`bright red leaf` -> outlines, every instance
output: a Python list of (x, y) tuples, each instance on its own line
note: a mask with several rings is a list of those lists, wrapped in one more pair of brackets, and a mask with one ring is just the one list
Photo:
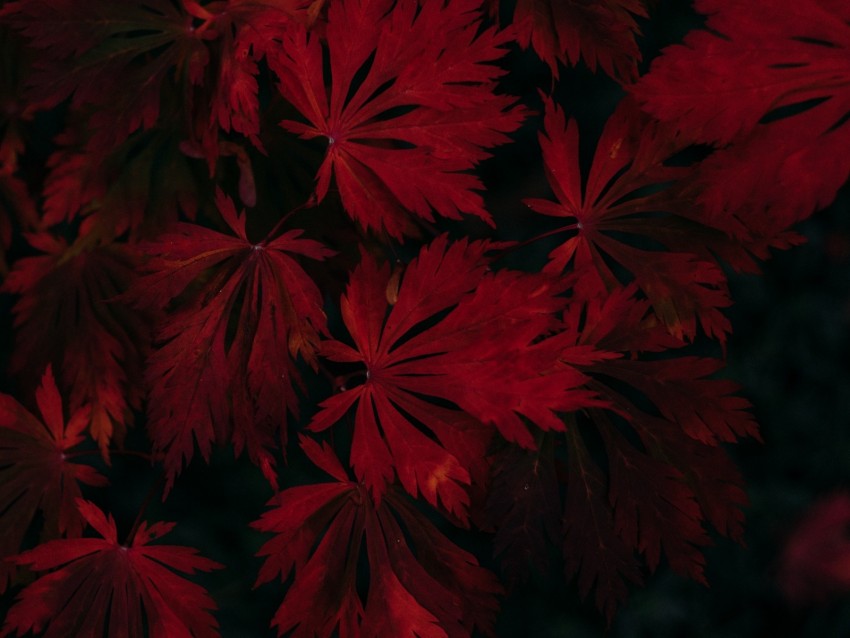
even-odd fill
[(83, 408), (76, 410), (68, 422), (64, 420), (62, 402), (51, 370), (48, 366), (35, 397), (42, 419), (32, 414), (11, 396), (0, 394), (0, 527), (4, 531), (0, 538), (0, 592), (4, 591), (14, 570), (12, 563), (1, 560), (19, 552), (25, 534), (39, 511), (44, 518), (44, 536), (51, 537), (62, 535), (78, 536), (82, 532), (83, 524), (75, 505), (75, 498), (81, 496), (79, 483), (90, 485), (104, 485), (107, 481), (90, 466), (69, 462), (65, 454), (85, 439), (83, 433), (89, 422), (89, 409)]
[(333, 253), (317, 242), (300, 237), (301, 231), (290, 231), (254, 244), (246, 236), (244, 214), (238, 214), (231, 200), (219, 191), (217, 207), (232, 234), (225, 234), (194, 224), (183, 223), (142, 248), (151, 258), (131, 296), (141, 305), (166, 311), (154, 333), (155, 350), (147, 360), (146, 377), (150, 386), (147, 427), (156, 449), (164, 451), (170, 486), (182, 466), (192, 458), (196, 441), (204, 458), (208, 459), (213, 441), (234, 443), (238, 452), (245, 447), (253, 461), (266, 468), (274, 462), (267, 449), (275, 447), (274, 433), (285, 437), (287, 412), (298, 413), (295, 389), (301, 381), (294, 361), (298, 356), (315, 365), (315, 349), (326, 322), (320, 292), (295, 258), (304, 257), (321, 260)]
[(480, 0), (420, 3), (415, 0), (340, 0), (329, 5), (325, 36), (294, 25), (284, 36), (276, 57), (269, 52), (269, 61), (280, 80), (280, 91), (309, 123), (284, 121), (282, 126), (306, 138), (324, 138), (329, 148), (317, 175), (316, 198), (324, 199), (334, 178), (347, 213), (368, 230), (384, 231), (397, 239), (416, 230), (411, 216), (433, 221), (433, 213), (456, 220), (466, 213), (492, 222), (477, 191), (484, 189), (478, 178), (467, 171), (489, 155), (486, 149), (508, 141), (506, 134), (517, 129), (526, 112), (522, 107), (512, 107), (515, 98), (494, 94), (495, 80), (504, 73), (495, 63), (503, 56), (511, 33), (481, 28)]
[[(379, 499), (395, 475), (413, 497), (421, 493), (432, 506), (440, 501), (448, 511), (464, 520), (468, 497), (463, 487), (471, 482), (466, 467), (475, 462), (464, 449), (453, 449), (459, 428), (467, 430), (469, 418), (494, 426), (506, 438), (534, 448), (534, 440), (521, 414), (543, 429), (564, 429), (557, 413), (597, 404), (591, 393), (578, 389), (585, 378), (574, 370), (553, 371), (556, 355), (546, 342), (534, 343), (558, 325), (554, 314), (563, 306), (556, 287), (547, 277), (513, 272), (486, 273), (488, 243), (462, 241), (450, 244), (444, 235), (425, 248), (406, 268), (399, 284), (393, 280), (389, 266), (380, 267), (367, 255), (354, 272), (341, 303), (342, 317), (356, 348), (337, 341), (324, 342), (321, 353), (334, 361), (363, 363), (364, 383), (325, 400), (309, 427), (318, 432), (333, 426), (350, 408), (355, 407), (355, 428), (350, 460), (356, 474)], [(444, 408), (439, 400), (448, 401), (463, 411)]]
[[(362, 485), (349, 480), (335, 454), (327, 447), (304, 438), (301, 443), (311, 460), (338, 481), (290, 488), (273, 498), (272, 507), (254, 526), (276, 536), (261, 548), (259, 555), (267, 558), (258, 576), (258, 585), (279, 575), (284, 582), (294, 574), (294, 579), (273, 621), (280, 636), (286, 634), (295, 638), (328, 638), (336, 632), (343, 638), (462, 638), (471, 636), (475, 626), (490, 635), (501, 589), (492, 573), (480, 567), (474, 557), (451, 542), (396, 489), (389, 490), (377, 506)], [(369, 580), (365, 605), (357, 588), (358, 561), (365, 546), (369, 571)]]
[(198, 555), (196, 550), (190, 547), (149, 544), (171, 531), (174, 523), (141, 524), (126, 544), (119, 543), (114, 520), (88, 501), (77, 499), (80, 515), (103, 538), (82, 538), (49, 541), (15, 558), (15, 562), (37, 571), (54, 570), (24, 588), (7, 615), (1, 636), (23, 635), (31, 631), (44, 633), (44, 638), (64, 638), (70, 636), (104, 636), (110, 638), (147, 635), (153, 638), (213, 638), (218, 636), (217, 623), (210, 612), (216, 605), (203, 588), (174, 572), (190, 574), (221, 568), (219, 564)]

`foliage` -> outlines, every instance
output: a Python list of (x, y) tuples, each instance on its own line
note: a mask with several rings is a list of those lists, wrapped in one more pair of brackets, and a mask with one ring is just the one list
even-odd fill
[[(840, 153), (847, 134), (847, 8), (835, 0), (807, 0), (782, 13), (763, 0), (739, 5), (695, 0), (707, 23), (645, 64), (640, 30), (653, 22), (653, 5), (639, 0), (517, 0), (179, 0), (14, 0), (0, 10), (4, 48), (20, 57), (20, 70), (3, 69), (0, 156), (0, 218), (5, 292), (12, 295), (15, 341), (7, 371), (16, 397), (0, 394), (0, 587), (21, 586), (1, 635), (218, 636), (214, 597), (190, 577), (222, 567), (190, 547), (150, 544), (174, 526), (141, 522), (154, 495), (167, 501), (221, 447), (246, 456), (266, 482), (268, 510), (228, 524), (264, 533), (257, 586), (281, 578), (280, 607), (267, 615), (278, 635), (451, 638), (494, 633), (500, 603), (560, 556), (561, 572), (610, 622), (633, 588), (665, 563), (681, 575), (706, 583), (704, 549), (716, 534), (743, 541), (744, 483), (725, 446), (760, 434), (738, 385), (721, 377), (731, 330), (728, 271), (756, 272), (770, 251), (800, 242), (793, 225), (829, 203), (850, 172)], [(124, 457), (141, 457), (160, 473), (121, 543), (115, 520), (102, 511), (125, 497), (99, 493)], [(494, 207), (485, 170), (493, 155), (526, 133), (537, 133), (535, 181)], [(608, 77), (618, 102), (599, 132), (579, 117), (582, 95), (565, 95), (559, 85), (573, 67)], [(539, 99), (510, 95), (512, 58), (537, 56)], [(47, 154), (34, 143), (37, 117), (59, 127)], [(33, 395), (41, 418), (25, 407)], [(87, 524), (101, 537), (82, 537)]]

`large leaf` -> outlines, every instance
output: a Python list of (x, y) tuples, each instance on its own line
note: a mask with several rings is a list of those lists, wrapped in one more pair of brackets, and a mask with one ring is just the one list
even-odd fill
[[(328, 638), (333, 635), (378, 638), (467, 638), (476, 627), (490, 634), (501, 589), (492, 573), (480, 567), (472, 555), (453, 544), (418, 510), (409, 503), (404, 493), (393, 488), (377, 506), (362, 485), (349, 480), (335, 454), (327, 447), (305, 438), (301, 443), (310, 458), (337, 481), (290, 488), (280, 493), (254, 527), (276, 535), (259, 550), (266, 559), (259, 575), (258, 585), (280, 575), (281, 580), (294, 579), (273, 621), (280, 635), (288, 634), (294, 638)], [(365, 605), (357, 585), (358, 563), (365, 545), (369, 577)]]
[(478, 178), (466, 171), (488, 156), (486, 149), (508, 141), (506, 134), (517, 129), (526, 111), (512, 106), (513, 98), (494, 94), (494, 81), (504, 72), (494, 63), (504, 55), (509, 34), (481, 28), (480, 2), (476, 0), (419, 3), (415, 0), (342, 0), (330, 4), (325, 36), (296, 25), (285, 34), (277, 55), (269, 54), (270, 63), (280, 79), (280, 91), (308, 122), (283, 121), (282, 126), (307, 138), (325, 138), (328, 152), (317, 174), (317, 198), (324, 199), (334, 178), (346, 211), (367, 230), (385, 231), (398, 239), (416, 229), (409, 216), (433, 220), (433, 213), (458, 220), (463, 212), (492, 222), (477, 191), (484, 189)]
[[(450, 512), (463, 519), (468, 501), (463, 486), (471, 482), (467, 468), (478, 463), (467, 446), (456, 449), (458, 431), (468, 430), (470, 418), (495, 427), (506, 439), (534, 448), (534, 440), (522, 415), (543, 429), (563, 430), (563, 424), (556, 414), (598, 404), (590, 392), (579, 389), (585, 378), (572, 368), (553, 371), (557, 354), (546, 342), (535, 343), (558, 325), (555, 314), (563, 305), (556, 286), (547, 277), (506, 271), (486, 274), (486, 242), (461, 241), (450, 245), (444, 235), (425, 248), (407, 267), (399, 285), (393, 280), (389, 266), (380, 267), (367, 255), (354, 272), (341, 303), (343, 319), (355, 343), (355, 349), (337, 340), (323, 344), (322, 353), (334, 361), (363, 363), (364, 384), (347, 389), (322, 403), (309, 428), (317, 432), (333, 426), (350, 408), (355, 407), (355, 425), (351, 459), (355, 473), (379, 498), (396, 474), (411, 495), (421, 494), (434, 506), (439, 499)], [(446, 400), (459, 409), (446, 408)]]
[(172, 530), (174, 523), (141, 524), (126, 544), (119, 543), (115, 522), (92, 503), (78, 498), (77, 503), (81, 516), (102, 537), (53, 540), (15, 557), (15, 562), (37, 571), (53, 570), (26, 587), (18, 596), (16, 603), (8, 612), (2, 634), (6, 636), (45, 631), (44, 638), (63, 638), (67, 636), (94, 636), (112, 638), (147, 635), (153, 638), (214, 638), (218, 636), (217, 623), (211, 614), (216, 605), (203, 588), (174, 572), (191, 574), (221, 568), (219, 564), (198, 555), (195, 549), (187, 547), (149, 544)]
[(144, 267), (145, 273), (130, 295), (141, 305), (165, 311), (154, 334), (154, 351), (148, 359), (146, 377), (150, 385), (148, 429), (157, 450), (163, 450), (170, 483), (193, 454), (196, 440), (203, 457), (208, 459), (213, 441), (233, 442), (239, 452), (244, 446), (252, 459), (268, 471), (273, 461), (268, 450), (275, 447), (274, 433), (285, 437), (287, 412), (297, 413), (296, 389), (301, 379), (294, 360), (299, 356), (314, 365), (319, 332), (326, 329), (320, 291), (296, 260), (296, 256), (321, 260), (332, 253), (317, 242), (302, 238), (300, 231), (291, 231), (253, 243), (246, 236), (244, 215), (239, 215), (229, 198), (219, 191), (217, 205), (232, 235), (185, 222), (142, 247), (151, 258)]

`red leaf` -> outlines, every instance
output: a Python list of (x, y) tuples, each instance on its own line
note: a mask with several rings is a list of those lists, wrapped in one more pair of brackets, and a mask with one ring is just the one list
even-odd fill
[(549, 545), (561, 537), (561, 507), (559, 486), (555, 470), (552, 436), (547, 436), (534, 452), (511, 445), (495, 456), (492, 462), (492, 483), (489, 490), (486, 513), (486, 527), (495, 530), (494, 553), (498, 558), (511, 586), (516, 587), (528, 580), (532, 568), (544, 575), (550, 567)]
[(605, 73), (622, 80), (631, 81), (637, 78), (637, 64), (642, 58), (635, 36), (641, 35), (634, 17), (647, 17), (644, 0), (598, 0), (592, 3), (581, 0), (518, 0), (513, 18), (517, 26), (519, 43), (525, 48), (531, 45), (539, 57), (547, 62), (556, 80), (559, 75), (558, 63), (576, 66), (581, 58), (593, 72), (598, 65)]
[[(493, 224), (477, 191), (483, 189), (481, 182), (467, 171), (489, 155), (486, 149), (508, 141), (506, 134), (517, 129), (526, 112), (520, 107), (511, 107), (514, 98), (493, 94), (494, 82), (503, 72), (493, 63), (503, 57), (510, 33), (480, 28), (480, 0), (422, 3), (412, 0), (343, 0), (329, 4), (325, 54), (321, 37), (300, 25), (285, 32), (277, 57), (269, 53), (271, 65), (280, 79), (280, 91), (309, 123), (283, 121), (282, 126), (306, 138), (325, 138), (329, 148), (317, 175), (317, 198), (324, 199), (333, 175), (346, 211), (366, 229), (386, 232), (399, 239), (415, 230), (410, 215), (433, 221), (433, 212), (457, 220), (466, 212)], [(326, 78), (322, 67), (328, 64), (330, 77)]]
[(690, 437), (673, 422), (663, 419), (655, 419), (646, 414), (632, 420), (632, 425), (646, 448), (654, 457), (669, 463), (678, 469), (700, 506), (705, 519), (721, 534), (743, 544), (743, 530), (744, 515), (742, 508), (748, 506), (749, 500), (743, 488), (743, 478), (723, 447), (704, 444)]
[[(289, 488), (273, 499), (273, 507), (254, 526), (276, 535), (259, 550), (266, 559), (258, 578), (258, 585), (279, 575), (285, 581), (294, 573), (294, 579), (273, 621), (281, 636), (329, 638), (338, 629), (340, 636), (367, 636), (372, 638), (469, 637), (475, 627), (491, 633), (499, 587), (493, 575), (479, 566), (473, 556), (451, 543), (417, 510), (410, 505), (402, 493), (391, 489), (377, 507), (361, 485), (346, 481)], [(356, 586), (358, 559), (365, 543), (369, 569), (369, 581), (365, 606)], [(305, 445), (311, 456), (320, 453), (325, 463), (338, 469), (339, 463), (330, 451), (311, 442)]]
[(850, 44), (850, 14), (845, 3), (828, 0), (804, 0), (777, 12), (769, 0), (730, 4), (716, 0), (698, 0), (696, 10), (708, 15), (706, 29), (691, 32), (682, 44), (668, 48), (633, 90), (646, 109), (658, 118), (692, 134), (701, 141), (729, 145), (707, 161), (702, 172), (703, 202), (716, 222), (742, 224), (754, 237), (772, 237), (831, 202), (850, 174), (850, 162), (844, 160), (843, 150), (850, 144), (850, 127), (844, 125), (850, 105), (850, 60), (842, 53)]
[(603, 435), (609, 466), (609, 498), (614, 514), (614, 523), (618, 536), (645, 556), (650, 571), (656, 571), (663, 551), (673, 570), (706, 584), (703, 569), (705, 560), (698, 548), (709, 543), (709, 538), (702, 526), (703, 515), (693, 493), (682, 479), (682, 474), (673, 466), (642, 452), (631, 444), (603, 415), (597, 414), (593, 420)]
[(35, 203), (29, 192), (25, 182), (11, 173), (7, 173), (0, 163), (0, 278), (8, 275), (8, 266), (6, 260), (6, 252), (12, 243), (13, 233), (13, 220), (17, 221), (24, 230), (32, 230), (38, 225), (38, 218)]
[(207, 460), (213, 441), (233, 441), (238, 453), (245, 446), (254, 463), (273, 462), (267, 449), (274, 446), (274, 432), (285, 436), (286, 412), (297, 413), (296, 387), (301, 381), (293, 359), (299, 356), (314, 365), (318, 333), (326, 328), (320, 291), (293, 257), (300, 256), (321, 260), (333, 253), (317, 242), (302, 238), (297, 230), (253, 244), (245, 235), (245, 217), (238, 215), (232, 201), (219, 191), (216, 204), (232, 234), (228, 235), (196, 225), (183, 223), (142, 248), (152, 257), (131, 296), (141, 305), (168, 309), (155, 332), (155, 349), (148, 361), (146, 376), (150, 385), (148, 429), (156, 449), (165, 451), (169, 488), (182, 465), (193, 457), (195, 440)]
[(77, 536), (82, 532), (83, 524), (73, 500), (81, 495), (79, 483), (90, 485), (104, 485), (107, 481), (90, 466), (68, 462), (65, 454), (84, 440), (83, 432), (88, 423), (88, 408), (77, 409), (66, 425), (60, 396), (56, 387), (51, 368), (48, 367), (42, 379), (42, 384), (36, 392), (36, 400), (42, 418), (38, 419), (10, 396), (0, 394), (0, 528), (4, 529), (0, 541), (0, 592), (4, 591), (15, 568), (3, 559), (18, 552), (24, 537), (38, 511), (42, 513), (45, 521), (44, 534), (48, 537), (63, 535)]
[[(608, 410), (589, 408), (568, 428), (569, 464), (564, 549), (568, 575), (575, 574), (584, 596), (596, 582), (596, 603), (610, 617), (627, 595), (626, 581), (640, 582), (634, 551), (642, 555), (653, 572), (664, 555), (675, 571), (704, 582), (704, 559), (699, 549), (710, 541), (702, 524), (706, 520), (723, 534), (741, 541), (743, 514), (740, 509), (747, 504), (740, 475), (718, 443), (759, 434), (745, 400), (734, 395), (738, 387), (727, 381), (707, 378), (722, 365), (716, 360), (687, 357), (642, 360), (638, 353), (669, 349), (671, 337), (648, 311), (648, 303), (628, 299), (629, 289), (583, 304), (576, 301), (565, 317), (564, 344), (572, 337), (575, 343), (628, 352), (632, 356), (585, 361), (575, 360), (573, 347), (564, 350), (563, 358), (593, 378), (586, 386), (611, 405)], [(603, 445), (598, 462), (587, 449), (578, 430), (593, 426), (600, 434)], [(607, 482), (600, 468), (603, 462), (609, 473)]]
[(11, 368), (34, 386), (33, 371), (51, 363), (57, 369), (60, 385), (68, 396), (72, 413), (84, 406), (90, 407), (90, 432), (105, 454), (113, 437), (120, 441), (131, 418), (131, 409), (139, 406), (142, 349), (146, 346), (147, 329), (143, 318), (128, 309), (117, 299), (126, 289), (133, 277), (134, 259), (125, 247), (117, 244), (88, 249), (84, 246), (67, 246), (64, 240), (45, 232), (27, 237), (31, 244), (46, 255), (23, 258), (17, 261), (4, 284), (5, 290), (22, 295), (13, 308), (17, 333)]
[(142, 524), (126, 545), (119, 544), (114, 520), (88, 501), (77, 499), (80, 514), (102, 537), (50, 541), (18, 556), (14, 561), (37, 571), (56, 570), (39, 578), (23, 590), (8, 613), (2, 636), (45, 631), (46, 638), (90, 635), (114, 637), (148, 635), (158, 638), (218, 637), (217, 624), (210, 612), (216, 606), (204, 589), (176, 574), (217, 569), (222, 566), (197, 554), (196, 550), (188, 547), (148, 544), (172, 530), (172, 523)]
[(81, 5), (73, 0), (20, 0), (4, 4), (2, 18), (31, 40), (29, 45), (38, 49), (29, 82), (33, 89), (32, 98), (44, 108), (51, 108), (70, 97), (73, 107), (96, 106), (89, 124), (95, 132), (91, 147), (103, 151), (114, 147), (136, 130), (151, 128), (159, 118), (161, 85), (176, 68), (181, 71), (205, 51), (203, 41), (185, 26), (186, 15), (168, 0), (146, 0), (142, 2), (114, 2), (110, 0), (92, 0)]
[[(469, 417), (495, 427), (507, 438), (533, 448), (534, 440), (520, 415), (526, 416), (543, 429), (564, 429), (557, 413), (597, 404), (592, 394), (579, 388), (586, 378), (573, 369), (554, 370), (557, 355), (547, 342), (534, 343), (557, 325), (554, 314), (563, 304), (549, 278), (506, 271), (485, 275), (487, 242), (459, 242), (449, 245), (445, 235), (426, 247), (407, 267), (398, 290), (397, 302), (390, 306), (385, 293), (392, 277), (388, 266), (379, 267), (366, 255), (353, 274), (341, 304), (343, 319), (356, 345), (356, 350), (338, 341), (327, 342), (321, 351), (332, 360), (365, 364), (365, 383), (326, 400), (309, 427), (318, 432), (334, 425), (352, 406), (356, 406), (351, 460), (355, 473), (379, 500), (395, 473), (410, 495), (422, 494), (432, 506), (441, 501), (447, 510), (464, 521), (469, 500), (463, 486), (471, 482), (466, 467), (476, 464), (465, 449), (454, 449), (458, 431), (470, 431)], [(423, 324), (448, 311), (437, 323), (423, 330)], [(439, 400), (451, 402), (463, 411), (442, 407)], [(436, 405), (422, 397), (439, 399)]]
[(133, 137), (117, 147), (104, 157), (101, 151), (87, 150), (88, 132), (78, 125), (61, 132), (54, 141), (58, 147), (47, 160), (48, 173), (45, 179), (42, 227), (83, 219), (78, 236), (92, 235), (97, 241), (109, 241), (129, 232), (129, 239), (148, 238), (162, 232), (163, 228), (175, 222), (181, 213), (193, 220), (197, 212), (200, 184), (191, 167), (191, 160), (181, 150), (177, 133), (173, 127), (166, 127)]
[(722, 379), (710, 379), (711, 375), (723, 367), (723, 363), (717, 360), (693, 357), (680, 357), (657, 361), (636, 361), (620, 360), (600, 363), (594, 368), (599, 372), (624, 382), (638, 390), (653, 403), (665, 418), (677, 424), (689, 436), (703, 443), (715, 445), (721, 442), (732, 442), (745, 437), (759, 438), (758, 427), (752, 415), (747, 410), (750, 404), (743, 398), (735, 395), (739, 388), (735, 382)]
[(641, 583), (643, 579), (634, 555), (634, 547), (619, 534), (614, 522), (614, 516), (607, 498), (608, 485), (602, 471), (591, 457), (575, 425), (567, 432), (569, 472), (567, 480), (567, 491), (564, 509), (564, 530), (562, 548), (567, 579), (576, 577), (581, 597), (585, 599), (595, 584), (595, 601), (598, 608), (606, 614), (609, 625), (617, 607), (625, 601), (628, 595), (628, 583)]
[[(548, 180), (559, 203), (536, 199), (525, 201), (537, 213), (572, 220), (560, 230), (573, 235), (550, 254), (546, 272), (561, 273), (571, 265), (577, 277), (577, 292), (586, 299), (602, 291), (611, 291), (622, 284), (609, 263), (609, 259), (626, 269), (652, 304), (653, 309), (675, 337), (693, 340), (698, 322), (707, 335), (724, 342), (731, 325), (720, 309), (730, 305), (725, 276), (710, 251), (719, 242), (717, 230), (700, 227), (698, 213), (677, 198), (668, 183), (684, 177), (683, 170), (666, 167), (663, 163), (683, 147), (683, 141), (665, 135), (665, 131), (638, 112), (632, 103), (625, 101), (608, 121), (597, 146), (592, 165), (584, 182), (580, 171), (578, 126), (573, 119), (567, 123), (561, 109), (547, 99), (544, 132), (540, 138)], [(623, 237), (634, 237), (663, 246), (664, 250), (632, 246)]]

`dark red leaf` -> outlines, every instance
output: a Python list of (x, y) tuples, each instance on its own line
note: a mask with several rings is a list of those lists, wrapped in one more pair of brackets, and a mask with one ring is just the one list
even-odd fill
[(850, 520), (850, 496), (845, 492), (838, 492), (822, 498), (808, 509), (787, 540), (780, 559), (778, 583), (788, 601), (799, 606), (824, 602), (835, 596), (843, 594), (850, 590), (850, 542), (847, 531)]
[(90, 466), (69, 462), (65, 454), (85, 439), (83, 433), (88, 423), (88, 408), (77, 409), (66, 424), (63, 414), (62, 402), (49, 366), (35, 395), (41, 418), (34, 416), (10, 396), (0, 394), (0, 527), (4, 531), (0, 538), (0, 592), (5, 591), (15, 567), (9, 562), (2, 560), (20, 551), (21, 544), (37, 513), (41, 512), (45, 522), (43, 535), (49, 538), (61, 535), (77, 536), (82, 532), (83, 524), (75, 505), (75, 499), (81, 496), (79, 483), (90, 485), (104, 485), (107, 481)]
[(695, 9), (707, 15), (706, 29), (691, 32), (682, 45), (670, 46), (633, 90), (648, 112), (703, 141), (725, 146), (706, 162), (702, 171), (702, 201), (716, 223), (742, 227), (754, 239), (768, 238), (772, 242), (793, 224), (830, 203), (850, 174), (850, 162), (845, 160), (843, 151), (850, 143), (850, 128), (845, 124), (850, 106), (850, 61), (843, 53), (850, 44), (850, 14), (846, 3), (829, 0), (804, 0), (777, 12), (769, 0), (731, 4), (718, 0), (697, 0)]
[(6, 636), (45, 631), (44, 638), (64, 638), (68, 636), (104, 636), (110, 638), (148, 635), (154, 638), (214, 638), (218, 636), (217, 623), (210, 613), (216, 605), (203, 588), (179, 576), (175, 571), (188, 574), (222, 568), (219, 564), (198, 555), (195, 549), (187, 547), (149, 544), (171, 531), (173, 523), (142, 524), (126, 545), (119, 543), (114, 520), (88, 501), (77, 499), (77, 505), (83, 518), (103, 538), (82, 538), (50, 541), (18, 556), (14, 561), (36, 571), (53, 570), (26, 587), (18, 596), (15, 604), (8, 612), (2, 634)]
[(608, 121), (597, 146), (592, 165), (584, 180), (579, 161), (579, 131), (575, 120), (566, 121), (563, 111), (551, 101), (546, 100), (545, 133), (539, 135), (548, 179), (558, 203), (533, 198), (525, 201), (535, 212), (571, 221), (562, 230), (571, 236), (551, 253), (546, 271), (559, 274), (570, 268), (575, 272), (578, 293), (586, 300), (601, 292), (609, 292), (627, 282), (621, 281), (610, 262), (624, 268), (650, 302), (656, 314), (674, 336), (693, 340), (699, 324), (706, 334), (723, 342), (732, 326), (720, 310), (730, 304), (726, 279), (710, 250), (718, 243), (717, 231), (699, 226), (698, 212), (679, 199), (669, 184), (685, 177), (684, 169), (670, 168), (663, 163), (683, 147), (683, 141), (669, 136), (663, 129), (638, 112), (627, 99)]
[(219, 192), (216, 204), (232, 234), (226, 234), (185, 222), (142, 248), (151, 258), (131, 296), (141, 305), (167, 310), (154, 333), (155, 349), (148, 360), (146, 376), (150, 385), (148, 429), (156, 449), (165, 451), (169, 487), (182, 466), (192, 458), (196, 441), (204, 458), (208, 459), (213, 441), (234, 443), (238, 453), (244, 446), (255, 463), (274, 463), (268, 450), (275, 447), (274, 433), (285, 436), (286, 413), (298, 413), (295, 389), (301, 381), (294, 361), (298, 356), (315, 365), (315, 349), (326, 322), (319, 290), (295, 259), (300, 256), (320, 260), (333, 253), (316, 241), (300, 238), (301, 231), (290, 231), (254, 244), (245, 236), (245, 215), (239, 215), (230, 199)]
[(537, 55), (547, 63), (556, 79), (559, 75), (558, 63), (576, 66), (581, 58), (593, 72), (599, 66), (606, 73), (621, 80), (630, 81), (636, 79), (641, 54), (635, 38), (640, 34), (635, 17), (647, 17), (644, 0), (598, 0), (590, 3), (585, 0), (518, 0), (514, 16), (520, 44), (524, 47), (532, 46)]
[(4, 285), (5, 290), (21, 295), (13, 309), (17, 334), (11, 366), (31, 387), (35, 387), (34, 371), (52, 363), (58, 374), (59, 384), (68, 397), (72, 413), (84, 406), (90, 408), (90, 432), (105, 454), (112, 438), (121, 439), (132, 416), (131, 409), (139, 407), (141, 396), (141, 359), (147, 344), (147, 327), (144, 319), (117, 299), (133, 280), (135, 261), (130, 250), (119, 244), (91, 247), (82, 242), (69, 247), (63, 239), (44, 232), (27, 237), (33, 247), (45, 253), (40, 256), (22, 258), (15, 263)]

